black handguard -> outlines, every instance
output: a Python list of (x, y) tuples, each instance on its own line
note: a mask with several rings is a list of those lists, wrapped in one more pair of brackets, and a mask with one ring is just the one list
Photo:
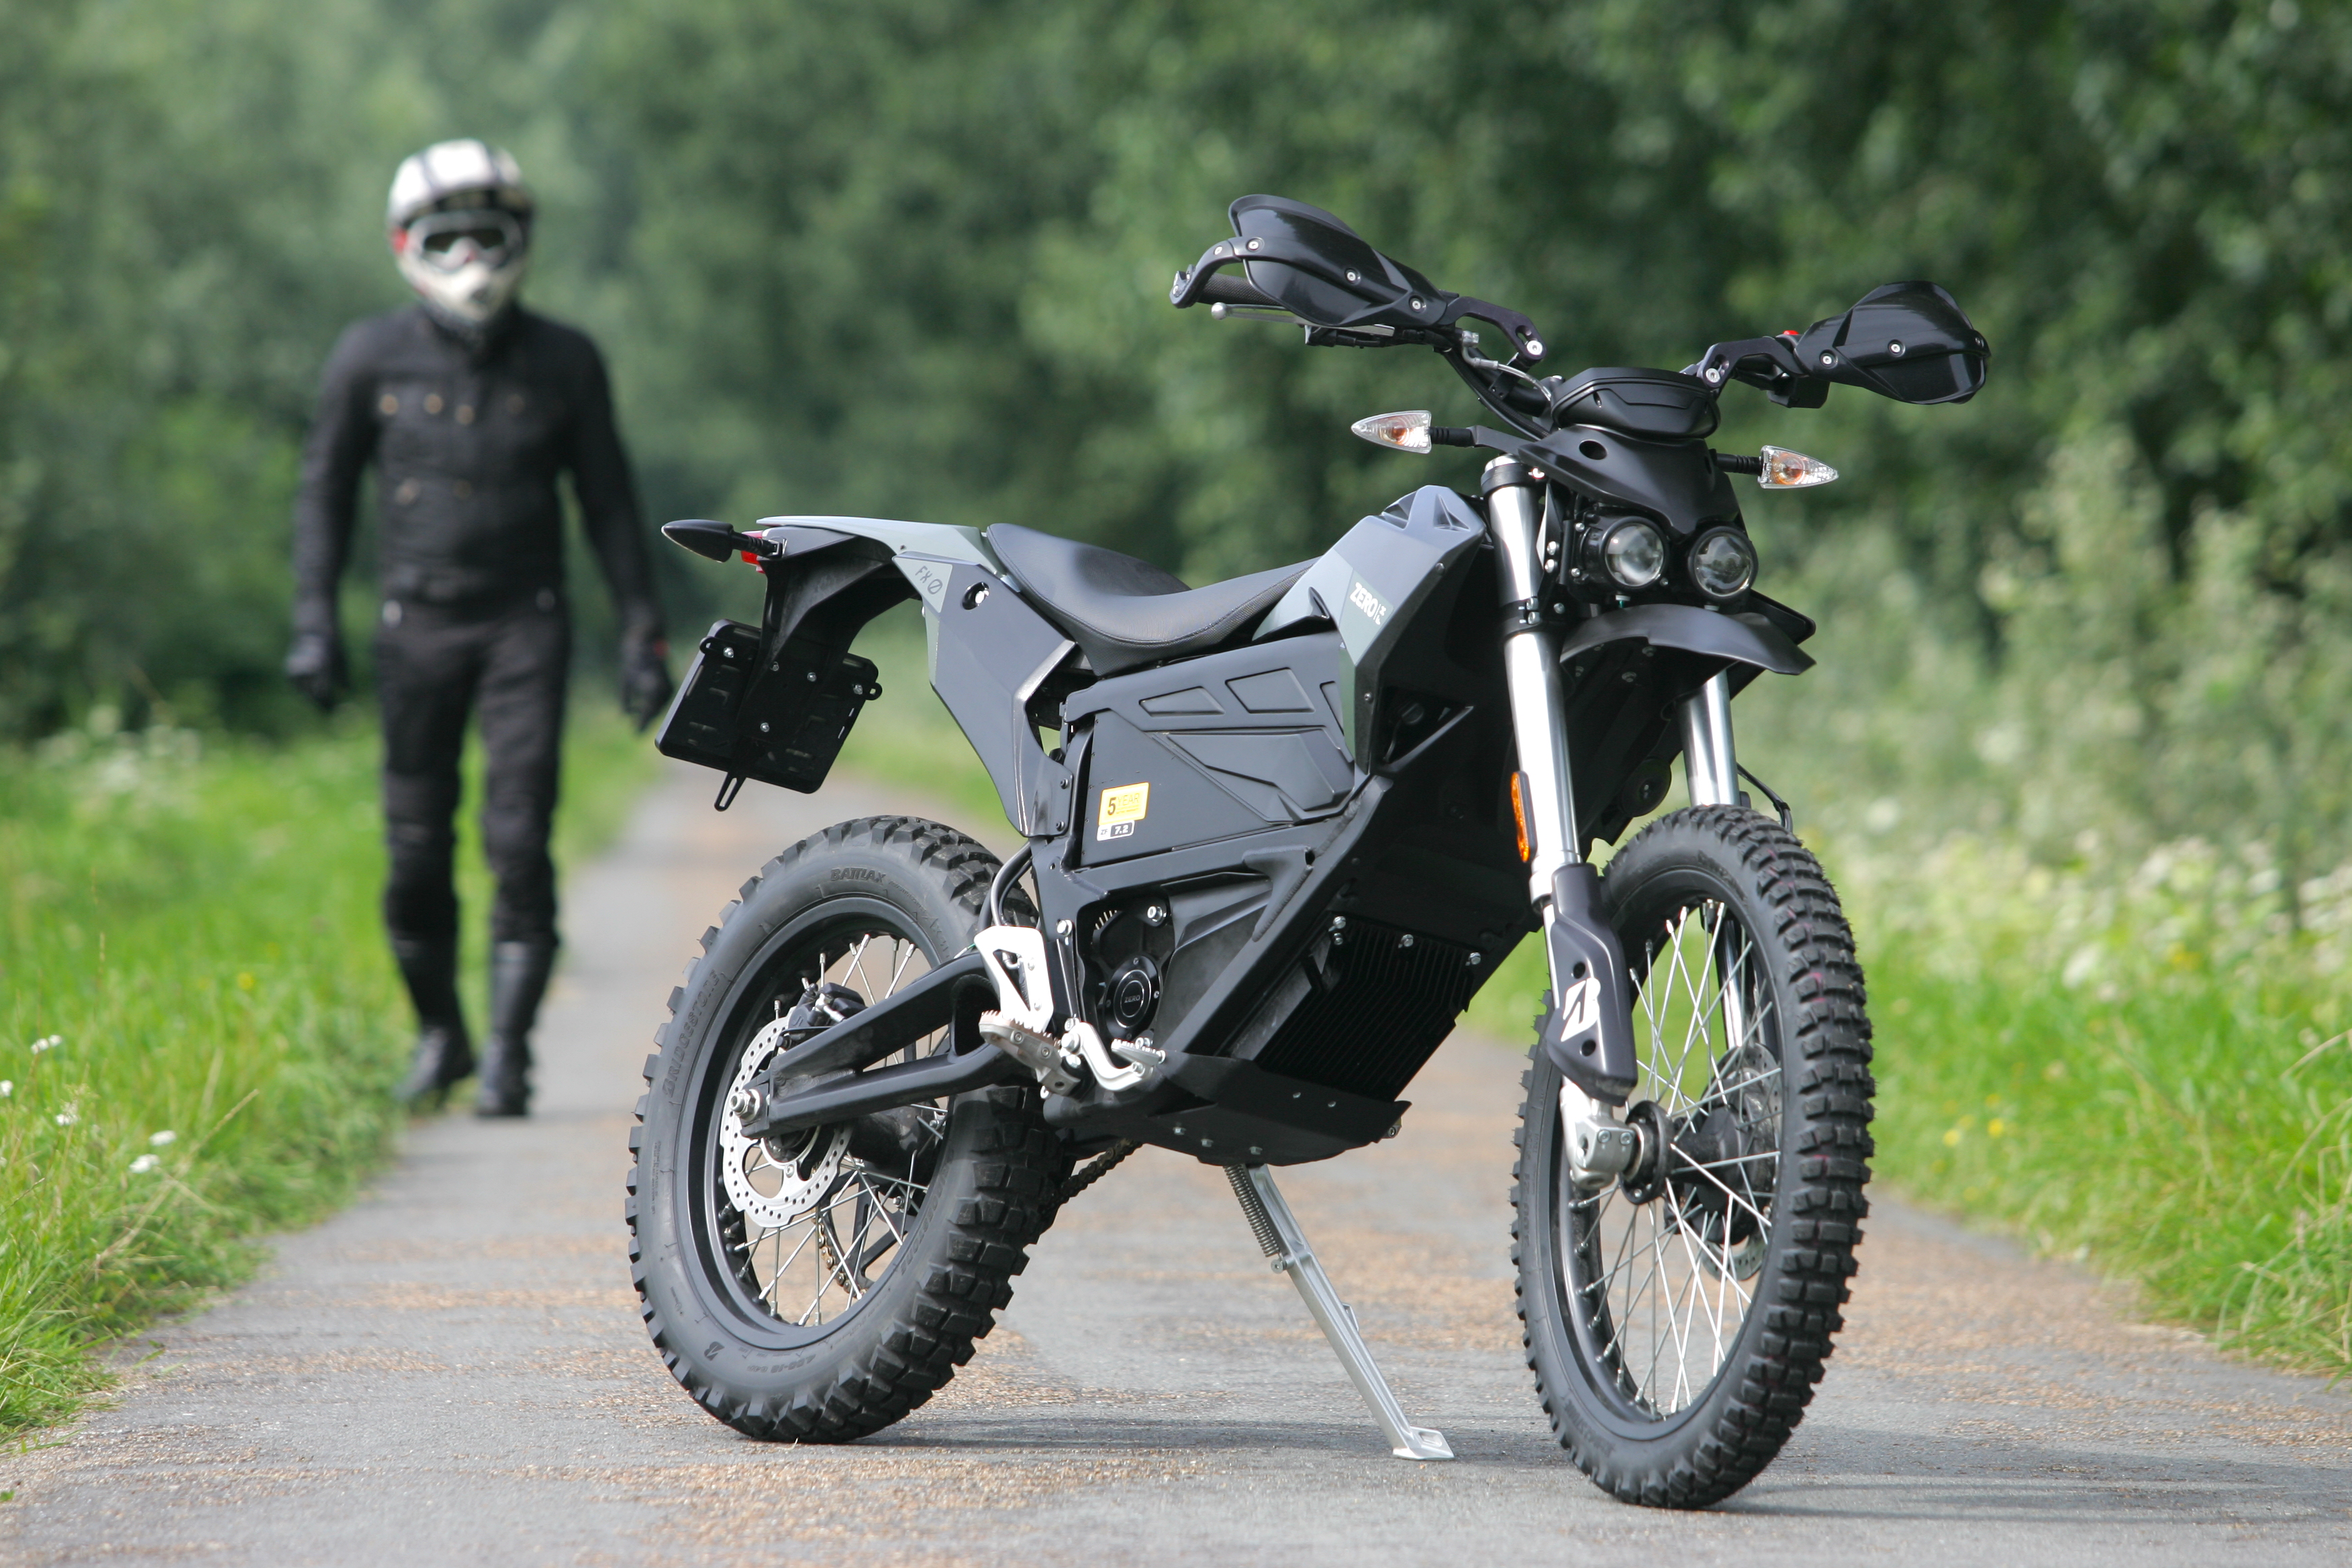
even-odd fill
[(284, 661), (284, 671), (292, 685), (323, 712), (331, 712), (338, 704), (348, 681), (341, 639), (327, 633), (306, 632), (296, 635)]
[(1636, 1086), (1637, 1066), (1631, 1014), (1631, 980), (1621, 942), (1601, 907), (1601, 876), (1589, 863), (1562, 867), (1553, 880), (1553, 916), (1547, 927), (1552, 973), (1567, 994), (1551, 997), (1542, 1025), (1538, 1047), (1567, 1079), (1603, 1103), (1622, 1104)]
[(667, 642), (656, 634), (627, 637), (623, 647), (620, 697), (623, 709), (641, 733), (667, 709), (675, 689), (667, 663)]

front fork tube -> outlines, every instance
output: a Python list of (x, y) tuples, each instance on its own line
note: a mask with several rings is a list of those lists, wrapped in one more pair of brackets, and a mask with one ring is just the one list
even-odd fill
[[(1743, 804), (1738, 780), (1727, 674), (1718, 674), (1681, 702), (1679, 713), (1687, 786), (1693, 807)], [(1709, 917), (1710, 943), (1725, 1013), (1723, 1021), (1730, 1047), (1736, 1050), (1748, 1042), (1747, 952), (1734, 949), (1738, 928), (1724, 921), (1719, 909)]]
[(1741, 804), (1730, 710), (1730, 690), (1727, 674), (1718, 673), (1680, 703), (1679, 720), (1683, 738), (1685, 775), (1692, 806)]
[(1539, 545), (1544, 479), (1523, 465), (1506, 458), (1488, 464), (1485, 476), (1489, 523), (1501, 563), (1505, 667), (1518, 764), (1517, 798), (1528, 840), (1529, 897), (1542, 918), (1554, 1001), (1538, 1044), (1592, 1115), (1605, 1103), (1622, 1103), (1635, 1081), (1629, 976), (1621, 946), (1601, 907), (1599, 875), (1581, 858), (1565, 721), (1565, 700), (1556, 636), (1542, 619), (1543, 571)]

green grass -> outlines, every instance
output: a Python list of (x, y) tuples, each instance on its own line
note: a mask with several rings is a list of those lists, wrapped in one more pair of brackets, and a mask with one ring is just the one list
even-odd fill
[(2352, 1056), (2342, 1030), (2352, 1018), (2352, 876), (2342, 872), (2287, 889), (2263, 859), (2190, 842), (2165, 846), (2134, 862), (2035, 866), (2012, 847), (1957, 836), (1922, 854), (1844, 844), (1833, 855), (1864, 940), (1880, 1050), (1879, 1169), (1917, 1195), (2139, 1283), (2147, 1311), (2201, 1329), (2242, 1352), (2338, 1377), (2352, 1372)]
[[(256, 1255), (250, 1237), (329, 1213), (390, 1152), (404, 1119), (389, 1095), (404, 1064), (411, 1024), (385, 952), (377, 910), (383, 869), (374, 742), (362, 715), (349, 715), (331, 737), (276, 748), (215, 740), (182, 731), (52, 740), (37, 753), (0, 753), (0, 1432), (68, 1415), (106, 1378), (93, 1347), (247, 1271)], [(613, 716), (575, 721), (559, 853), (574, 858), (611, 835), (647, 769), (646, 747)], [(476, 865), (465, 876), (477, 930), (483, 877)]]

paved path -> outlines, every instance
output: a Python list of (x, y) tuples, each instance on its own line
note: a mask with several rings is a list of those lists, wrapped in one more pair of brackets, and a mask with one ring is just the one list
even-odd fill
[(751, 1444), (704, 1417), (678, 1393), (646, 1345), (627, 1283), (620, 1202), (627, 1117), (648, 1037), (692, 939), (763, 855), (833, 819), (887, 808), (872, 792), (839, 784), (815, 801), (756, 791), (723, 818), (708, 812), (709, 775), (687, 769), (648, 796), (617, 850), (569, 892), (570, 963), (548, 1013), (541, 1113), (523, 1126), (451, 1118), (417, 1128), (404, 1160), (350, 1213), (286, 1243), (257, 1283), (205, 1314), (159, 1331), (119, 1401), (40, 1451), (0, 1456), (0, 1562), (199, 1563), (1757, 1563), (1845, 1558), (1957, 1563), (2344, 1563), (2352, 1560), (2352, 1398), (2218, 1361), (2191, 1336), (2119, 1321), (2083, 1278), (1883, 1203), (1872, 1226), (1850, 1328), (1811, 1416), (1780, 1463), (1726, 1508), (1692, 1517), (1624, 1508), (1589, 1487), (1549, 1439), (1517, 1354), (1508, 1285), (1507, 1188), (1518, 1057), (1476, 1038), (1452, 1041), (1417, 1084), (1403, 1136), (1369, 1152), (1284, 1175), (1285, 1187), (1417, 1420), (1447, 1432), (1460, 1462), (1416, 1467), (1390, 1458), (1286, 1281), (1266, 1272), (1220, 1174), (1152, 1151), (1080, 1199), (1043, 1242), (1003, 1324), (949, 1390), (897, 1428), (848, 1449)]

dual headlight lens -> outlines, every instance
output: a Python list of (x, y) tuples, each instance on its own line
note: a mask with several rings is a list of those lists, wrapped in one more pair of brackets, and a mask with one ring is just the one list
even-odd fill
[(1712, 598), (1727, 599), (1745, 592), (1754, 581), (1758, 560), (1753, 545), (1743, 532), (1725, 526), (1703, 533), (1692, 545), (1686, 561), (1693, 584)]
[[(1588, 562), (1622, 590), (1635, 591), (1654, 586), (1664, 576), (1668, 548), (1658, 527), (1641, 518), (1627, 518), (1605, 525), (1593, 540)], [(1691, 583), (1709, 597), (1727, 600), (1746, 592), (1754, 581), (1758, 561), (1753, 546), (1742, 531), (1720, 526), (1701, 534), (1691, 546), (1685, 558)]]
[(1621, 587), (1634, 591), (1653, 585), (1664, 575), (1666, 558), (1664, 538), (1654, 525), (1641, 519), (1625, 519), (1608, 527), (1599, 539), (1597, 553), (1601, 569)]

